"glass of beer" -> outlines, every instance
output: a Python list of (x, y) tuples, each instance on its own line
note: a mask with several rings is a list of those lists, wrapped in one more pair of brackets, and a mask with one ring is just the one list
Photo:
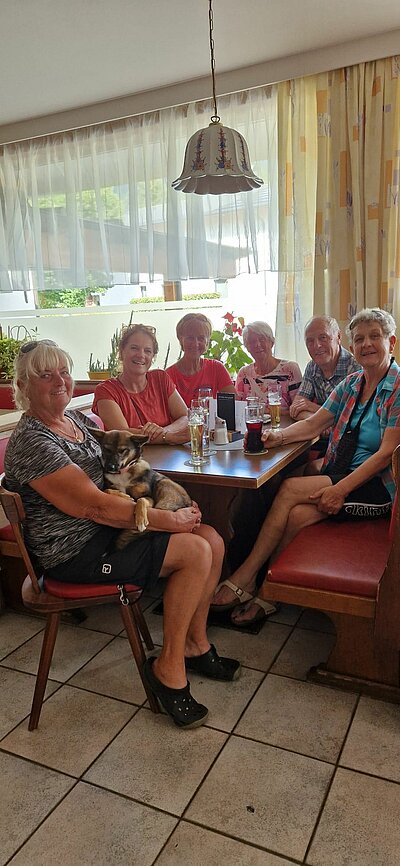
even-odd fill
[(246, 451), (250, 453), (256, 453), (264, 451), (261, 437), (263, 424), (260, 404), (259, 404), (258, 400), (246, 400), (245, 416), (247, 431), (247, 438)]
[(271, 417), (271, 428), (276, 429), (280, 427), (281, 415), (281, 387), (278, 382), (272, 387), (268, 387), (268, 410)]
[(193, 406), (188, 411), (188, 421), (190, 433), (191, 457), (187, 464), (194, 466), (199, 466), (207, 462), (207, 461), (203, 455), (203, 439), (205, 420), (205, 416), (203, 408), (200, 406)]

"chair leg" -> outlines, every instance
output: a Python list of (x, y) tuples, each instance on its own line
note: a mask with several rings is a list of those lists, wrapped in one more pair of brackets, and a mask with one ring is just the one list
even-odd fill
[(38, 726), (42, 706), (54, 649), (60, 618), (60, 612), (48, 614), (43, 640), (32, 705), (28, 728), (29, 731), (35, 730)]
[(154, 644), (151, 637), (143, 612), (140, 606), (140, 601), (132, 603), (132, 612), (135, 620), (143, 641), (146, 647), (149, 651), (154, 649)]
[(159, 704), (148, 685), (143, 675), (143, 664), (146, 658), (143, 648), (135, 618), (133, 613), (131, 604), (125, 604), (121, 603), (120, 609), (122, 618), (126, 631), (127, 635), (137, 667), (140, 676), (148, 699), (151, 710), (155, 713), (159, 713)]

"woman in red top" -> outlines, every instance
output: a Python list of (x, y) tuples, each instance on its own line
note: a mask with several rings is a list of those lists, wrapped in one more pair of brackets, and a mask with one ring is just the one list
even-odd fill
[(92, 410), (101, 417), (106, 429), (128, 429), (148, 435), (150, 444), (178, 444), (188, 441), (189, 435), (187, 420), (187, 408), (167, 373), (162, 370), (149, 370), (158, 350), (155, 327), (139, 324), (135, 324), (125, 329), (120, 340), (119, 351), (122, 364), (122, 373), (116, 378), (107, 380), (97, 386)]
[(212, 329), (211, 321), (204, 315), (200, 313), (189, 313), (180, 320), (176, 327), (176, 332), (183, 354), (181, 358), (173, 365), (167, 369), (168, 373), (187, 406), (190, 407), (192, 399), (196, 397), (199, 388), (211, 388), (213, 397), (216, 397), (217, 392), (234, 393), (235, 389), (229, 374), (223, 364), (219, 361), (202, 357), (208, 348)]

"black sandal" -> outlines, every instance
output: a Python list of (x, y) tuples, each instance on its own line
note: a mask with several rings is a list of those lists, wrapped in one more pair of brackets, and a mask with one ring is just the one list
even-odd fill
[(184, 688), (178, 689), (174, 689), (166, 686), (156, 677), (152, 668), (156, 657), (150, 657), (144, 662), (143, 671), (145, 677), (153, 693), (158, 700), (161, 706), (178, 727), (193, 728), (200, 726), (205, 722), (208, 716), (208, 709), (203, 705), (194, 700), (190, 692), (190, 686), (188, 682)]
[(227, 657), (220, 657), (217, 652), (214, 645), (211, 644), (210, 649), (205, 653), (198, 656), (190, 657), (185, 657), (185, 665), (187, 669), (205, 677), (221, 681), (232, 681), (238, 678), (240, 674), (241, 665), (239, 661), (235, 659)]

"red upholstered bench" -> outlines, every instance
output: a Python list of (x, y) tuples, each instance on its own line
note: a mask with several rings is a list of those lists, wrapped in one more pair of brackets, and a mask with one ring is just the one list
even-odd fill
[(393, 466), (397, 487), (397, 497), (391, 521), (384, 519), (344, 523), (326, 522), (303, 529), (267, 570), (266, 598), (271, 601), (279, 601), (322, 610), (328, 614), (336, 627), (336, 643), (326, 664), (312, 668), (308, 675), (310, 680), (359, 690), (389, 700), (400, 702), (399, 654), (400, 646), (400, 583), (399, 578), (400, 550), (399, 481), (400, 445), (393, 454)]

